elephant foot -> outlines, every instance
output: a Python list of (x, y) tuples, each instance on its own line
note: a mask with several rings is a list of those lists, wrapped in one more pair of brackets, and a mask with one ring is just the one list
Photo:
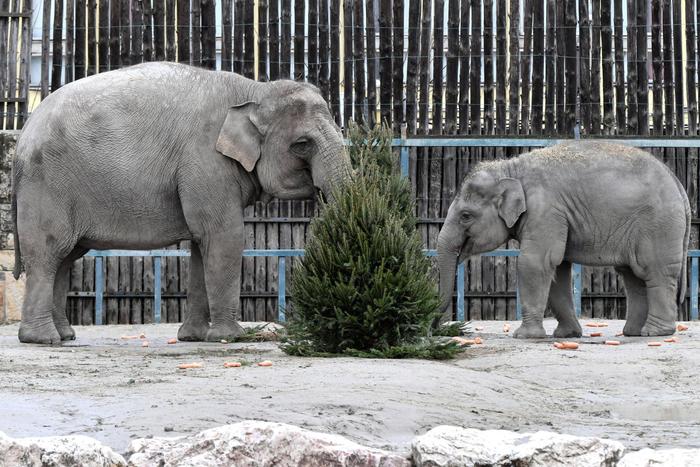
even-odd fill
[(670, 326), (655, 326), (647, 324), (641, 328), (640, 336), (662, 336), (673, 335), (676, 330), (674, 325)]
[(546, 338), (547, 336), (546, 332), (542, 324), (533, 324), (527, 325), (523, 323), (514, 333), (512, 337), (520, 339), (525, 339)]
[(642, 336), (642, 327), (638, 325), (631, 325), (628, 323), (626, 323), (623, 329), (623, 335), (631, 337)]
[(224, 325), (212, 325), (207, 332), (205, 339), (208, 342), (217, 342), (224, 340), (231, 342), (235, 341), (240, 336), (244, 334), (244, 329), (236, 322)]
[(21, 323), (18, 335), (20, 342), (25, 343), (40, 344), (57, 345), (61, 344), (62, 339), (52, 320), (51, 321), (36, 325), (30, 325), (23, 322)]
[(206, 340), (208, 332), (210, 329), (209, 324), (205, 322), (198, 323), (192, 322), (186, 322), (179, 328), (177, 336), (179, 341), (185, 341), (200, 342)]
[(62, 341), (75, 340), (76, 336), (74, 329), (69, 325), (56, 325), (57, 331)]
[(557, 327), (553, 333), (553, 337), (558, 338), (575, 338), (582, 337), (582, 329), (579, 323), (578, 322), (574, 323), (570, 323), (566, 324), (559, 323)]

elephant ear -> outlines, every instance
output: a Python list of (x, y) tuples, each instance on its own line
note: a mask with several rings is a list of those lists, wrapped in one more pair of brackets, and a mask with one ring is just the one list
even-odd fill
[(499, 215), (504, 221), (508, 228), (512, 228), (519, 218), (526, 210), (525, 195), (521, 184), (519, 180), (512, 178), (504, 178), (499, 181), (498, 186), (501, 192), (501, 195), (498, 202), (498, 211)]
[(251, 101), (229, 108), (216, 143), (216, 150), (224, 155), (238, 161), (249, 173), (253, 170), (261, 154), (261, 145), (263, 133), (257, 119), (258, 104)]

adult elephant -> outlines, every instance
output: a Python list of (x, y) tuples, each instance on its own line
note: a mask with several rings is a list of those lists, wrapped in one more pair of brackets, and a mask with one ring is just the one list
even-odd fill
[(674, 334), (677, 310), (686, 296), (686, 260), (690, 228), (690, 207), (684, 187), (666, 166), (646, 152), (634, 148), (600, 142), (573, 142), (532, 152), (512, 159), (481, 163), (469, 173), (451, 206), (438, 240), (440, 290), (444, 311), (452, 300), (456, 264), (469, 256), (495, 249), (510, 239), (519, 240), (521, 253), (517, 265), (523, 320), (513, 336), (521, 338), (544, 338), (543, 316), (548, 303), (558, 322), (554, 337), (580, 337), (583, 333), (574, 312), (571, 289), (571, 266), (573, 262), (595, 266), (613, 266), (623, 276), (627, 297), (627, 319), (623, 333), (628, 336), (653, 336)]
[(65, 315), (70, 265), (90, 249), (146, 249), (162, 247), (183, 240), (192, 240), (188, 311), (178, 334), (179, 340), (210, 341), (235, 338), (243, 331), (235, 319), (239, 310), (241, 259), (244, 242), (243, 208), (261, 198), (300, 199), (314, 196), (318, 187), (325, 195), (350, 175), (350, 160), (345, 152), (341, 134), (318, 90), (311, 85), (289, 81), (259, 83), (232, 73), (211, 71), (172, 63), (147, 63), (82, 79), (65, 86), (49, 96), (32, 115), (19, 138), (13, 172), (13, 212), (15, 220), (15, 277), (20, 273), (20, 250), (26, 267), (27, 286), (19, 337), (20, 342), (54, 344), (76, 336)]

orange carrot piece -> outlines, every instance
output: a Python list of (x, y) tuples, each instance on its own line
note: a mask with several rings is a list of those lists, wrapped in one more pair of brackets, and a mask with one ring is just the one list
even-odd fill
[(664, 339), (664, 342), (671, 343), (677, 343), (680, 341), (675, 337), (670, 337), (672, 338), (668, 338)]
[(140, 337), (135, 335), (134, 336), (124, 335), (123, 335), (122, 334), (121, 339), (126, 340), (137, 339)]
[(185, 369), (200, 368), (203, 366), (202, 363), (185, 363), (178, 365), (178, 368), (181, 369)]
[(273, 365), (274, 364), (270, 361), (263, 361), (258, 363), (258, 366), (263, 367), (269, 367)]
[(226, 368), (235, 368), (240, 367), (243, 365), (239, 362), (224, 362), (224, 365), (222, 365)]
[(483, 340), (479, 337), (478, 336), (473, 340), (474, 342), (474, 344), (483, 344)]
[(592, 332), (590, 335), (590, 337), (598, 337), (602, 336), (602, 332)]
[(680, 323), (677, 326), (677, 331), (679, 331), (679, 332), (688, 330), (690, 328), (687, 325)]
[(652, 342), (648, 342), (648, 346), (653, 347), (658, 347), (662, 346), (662, 344), (661, 342), (653, 341)]
[(175, 344), (179, 341), (175, 338), (172, 338), (167, 341), (167, 344)]
[(605, 345), (616, 346), (620, 345), (620, 341), (614, 340), (606, 340), (604, 343)]

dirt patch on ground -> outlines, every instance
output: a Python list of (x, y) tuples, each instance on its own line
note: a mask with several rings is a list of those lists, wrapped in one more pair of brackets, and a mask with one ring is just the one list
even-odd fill
[[(519, 431), (545, 430), (578, 435), (600, 436), (618, 440), (630, 448), (700, 447), (700, 323), (692, 323), (676, 343), (665, 343), (660, 347), (647, 347), (648, 338), (616, 338), (623, 344), (615, 348), (601, 344), (622, 329), (623, 321), (609, 321), (601, 337), (580, 339), (579, 351), (556, 350), (551, 340), (521, 341), (503, 334), (503, 322), (473, 322), (472, 327), (483, 327), (484, 344), (468, 349), (462, 358), (448, 362), (380, 360), (344, 358), (297, 358), (284, 355), (274, 343), (178, 343), (170, 346), (165, 342), (176, 335), (178, 325), (76, 327), (78, 340), (59, 347), (23, 345), (16, 340), (18, 325), (0, 326), (0, 430), (12, 437), (81, 434), (92, 436), (123, 453), (131, 438), (188, 434), (245, 419), (285, 422), (314, 430), (339, 434), (364, 444), (406, 452), (412, 437), (442, 423), (482, 429), (500, 428)], [(145, 333), (151, 346), (143, 348), (140, 340), (122, 340), (119, 336)], [(203, 369), (177, 370), (178, 363), (203, 362)], [(234, 359), (251, 364), (224, 370), (223, 363)], [(254, 363), (271, 359), (273, 367), (263, 368)], [(548, 321), (545, 326), (550, 334), (556, 323)]]

